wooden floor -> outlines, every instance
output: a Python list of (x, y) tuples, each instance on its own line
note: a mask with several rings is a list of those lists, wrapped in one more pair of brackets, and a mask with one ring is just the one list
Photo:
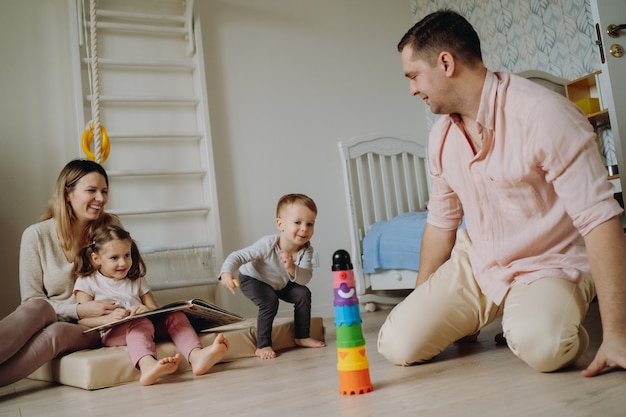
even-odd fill
[(334, 325), (332, 318), (325, 320), (328, 347), (321, 349), (295, 349), (281, 352), (276, 360), (268, 361), (252, 358), (217, 365), (209, 375), (195, 377), (189, 372), (174, 375), (151, 387), (141, 387), (136, 383), (93, 391), (26, 380), (0, 389), (0, 416), (21, 416), (72, 417), (105, 416), (109, 417), (250, 416), (422, 416), (626, 416), (626, 371), (615, 370), (597, 378), (585, 379), (579, 372), (591, 359), (597, 348), (600, 331), (597, 305), (593, 304), (585, 324), (592, 339), (590, 348), (574, 368), (550, 374), (540, 374), (527, 367), (505, 347), (495, 345), (494, 336), (500, 330), (495, 323), (484, 329), (475, 344), (450, 346), (434, 362), (411, 367), (394, 367), (377, 353), (375, 345), (377, 332), (387, 312), (361, 313), (374, 392), (346, 397), (339, 394)]

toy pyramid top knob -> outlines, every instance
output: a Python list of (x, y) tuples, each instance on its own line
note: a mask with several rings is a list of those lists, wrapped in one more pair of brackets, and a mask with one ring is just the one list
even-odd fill
[(332, 271), (345, 270), (352, 270), (353, 266), (351, 262), (350, 254), (346, 250), (340, 249), (334, 252), (333, 257)]

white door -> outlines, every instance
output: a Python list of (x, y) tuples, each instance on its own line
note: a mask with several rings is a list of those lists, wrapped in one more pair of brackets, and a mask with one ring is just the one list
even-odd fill
[[(626, 0), (591, 0), (591, 6), (595, 29), (599, 37), (598, 42), (602, 61), (601, 68), (602, 72), (600, 76), (603, 101), (608, 108), (610, 121), (614, 139), (617, 162), (620, 173), (621, 189), (626, 191)], [(611, 36), (608, 32), (609, 27), (616, 28)], [(622, 57), (618, 55), (620, 50), (624, 51)]]

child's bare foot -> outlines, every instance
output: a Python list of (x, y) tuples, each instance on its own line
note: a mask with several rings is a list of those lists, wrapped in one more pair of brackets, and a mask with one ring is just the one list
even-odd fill
[(294, 340), (295, 344), (302, 347), (317, 348), (325, 347), (327, 345), (322, 341), (320, 341), (316, 339), (310, 337), (308, 338), (299, 339), (297, 338)]
[(262, 348), (257, 348), (254, 354), (262, 359), (273, 359), (277, 357), (276, 353), (275, 352), (272, 348), (273, 347), (266, 347)]
[(182, 358), (182, 354), (178, 353), (175, 356), (163, 358), (157, 361), (156, 359), (150, 356), (144, 356), (140, 361), (140, 367), (141, 371), (140, 384), (146, 386), (154, 384), (159, 377), (165, 375), (173, 373), (177, 370), (179, 362)]
[(189, 361), (191, 365), (194, 375), (202, 375), (209, 371), (212, 367), (226, 356), (229, 348), (229, 341), (224, 335), (220, 333), (216, 337), (212, 345), (207, 346), (201, 349), (197, 348), (192, 351), (189, 357)]

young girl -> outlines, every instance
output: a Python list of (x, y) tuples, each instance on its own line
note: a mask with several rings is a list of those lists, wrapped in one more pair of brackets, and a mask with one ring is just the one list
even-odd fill
[[(262, 359), (272, 359), (277, 357), (272, 345), (272, 324), (279, 308), (279, 299), (294, 304), (295, 343), (299, 346), (316, 348), (325, 346), (324, 342), (310, 337), (311, 299), (311, 292), (306, 286), (313, 276), (313, 248), (309, 242), (313, 234), (317, 210), (315, 202), (304, 194), (288, 194), (280, 197), (276, 211), (276, 223), (279, 233), (263, 237), (249, 247), (231, 253), (226, 259), (221, 269), (220, 280), (222, 285), (234, 294), (238, 283), (242, 291), (259, 309), (257, 320), (257, 348), (255, 354)], [(235, 275), (239, 271), (240, 285), (236, 280)]]
[[(115, 300), (119, 307), (103, 316), (81, 319), (78, 323), (91, 327), (111, 322), (127, 316), (152, 310), (158, 307), (144, 277), (146, 270), (145, 264), (135, 243), (127, 231), (116, 225), (109, 225), (97, 229), (94, 233), (93, 242), (81, 250), (77, 256), (72, 272), (76, 279), (74, 290), (78, 304), (101, 299)], [(157, 360), (154, 339), (169, 335), (177, 347), (188, 360), (195, 375), (201, 375), (207, 373), (211, 367), (222, 359), (228, 351), (229, 343), (223, 334), (219, 334), (212, 345), (203, 348), (194, 329), (183, 312), (175, 312), (166, 314), (153, 316), (152, 320), (144, 317), (113, 327), (102, 334), (102, 345), (107, 346), (127, 346), (133, 365), (141, 371), (140, 383), (145, 386), (154, 384), (160, 376), (175, 372), (182, 357), (180, 353)]]

